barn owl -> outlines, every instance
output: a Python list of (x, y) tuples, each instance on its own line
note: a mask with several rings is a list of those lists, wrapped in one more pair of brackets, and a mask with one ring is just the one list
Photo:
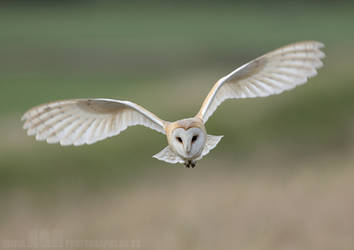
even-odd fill
[(318, 70), (323, 64), (321, 60), (325, 55), (320, 49), (324, 47), (322, 43), (314, 41), (305, 41), (288, 45), (268, 53), (253, 60), (236, 69), (216, 82), (205, 99), (199, 111), (194, 117), (170, 122), (161, 119), (141, 106), (129, 101), (109, 99), (77, 99), (57, 101), (32, 108), (23, 115), (24, 127), (28, 135), (35, 135), (37, 140), (45, 140), (49, 143), (59, 143), (63, 145), (76, 145), (91, 144), (109, 137), (117, 135), (128, 127), (135, 125), (143, 125), (166, 135), (168, 144), (163, 150), (153, 156), (158, 159), (170, 163), (183, 163), (187, 168), (195, 167), (197, 161), (210, 152), (219, 142), (223, 136), (216, 136), (207, 134), (205, 124), (208, 119), (222, 102), (228, 99), (263, 97), (280, 93), (305, 83), (307, 79), (316, 75)]

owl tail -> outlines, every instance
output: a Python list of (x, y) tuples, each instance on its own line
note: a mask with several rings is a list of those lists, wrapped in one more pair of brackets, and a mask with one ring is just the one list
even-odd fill
[(171, 150), (169, 146), (166, 147), (158, 153), (154, 155), (153, 156), (153, 157), (158, 159), (159, 160), (164, 161), (166, 162), (175, 164), (176, 163), (184, 163), (184, 160)]
[(223, 137), (224, 136), (221, 136), (207, 135), (207, 140), (203, 150), (201, 156), (196, 159), (197, 160), (203, 159), (201, 158), (206, 155), (214, 148), (215, 148), (220, 141)]

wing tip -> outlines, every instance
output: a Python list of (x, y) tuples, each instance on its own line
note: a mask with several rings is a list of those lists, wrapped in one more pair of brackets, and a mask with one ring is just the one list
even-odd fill
[[(325, 47), (324, 43), (319, 41), (313, 40), (306, 40), (302, 41), (293, 43), (293, 45), (300, 44), (311, 44), (315, 46), (320, 49), (320, 48), (324, 48)], [(291, 43), (290, 46), (292, 45)]]
[(326, 47), (324, 43), (318, 41), (317, 44), (318, 44), (318, 48), (321, 48), (319, 49), (324, 48)]
[(313, 40), (307, 40), (309, 41), (304, 41), (299, 43), (306, 43), (315, 45), (316, 47), (320, 49), (320, 48), (324, 48), (325, 47), (324, 43), (319, 41)]

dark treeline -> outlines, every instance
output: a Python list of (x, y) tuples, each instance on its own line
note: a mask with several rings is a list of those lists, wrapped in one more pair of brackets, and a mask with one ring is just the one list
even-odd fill
[[(337, 1), (329, 0), (296, 0), (298, 1), (290, 0), (267, 0), (269, 1), (259, 0), (248, 1), (242, 0), (221, 0), (217, 3), (237, 4), (256, 4), (268, 6), (273, 3), (286, 4), (292, 4), (296, 5), (301, 4), (324, 4), (337, 5), (346, 4), (350, 3), (354, 5), (354, 0), (341, 0)], [(85, 5), (95, 3), (95, 4), (114, 3), (121, 3), (128, 4), (133, 3), (131, 4), (145, 3), (137, 0), (3, 0), (2, 3), (13, 4), (31, 4), (36, 3), (46, 5), (53, 3), (57, 4), (80, 4)], [(179, 0), (178, 3), (199, 4), (215, 5), (216, 3), (211, 3), (210, 1), (200, 0), (196, 0), (192, 1), (188, 0)], [(150, 0), (149, 4), (153, 3), (155, 4), (176, 3), (176, 0)]]

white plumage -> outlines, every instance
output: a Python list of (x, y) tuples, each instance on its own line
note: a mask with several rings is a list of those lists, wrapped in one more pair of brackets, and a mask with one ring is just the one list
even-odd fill
[(37, 140), (45, 140), (49, 143), (59, 143), (63, 145), (76, 145), (90, 144), (118, 134), (129, 126), (140, 125), (148, 127), (166, 135), (169, 145), (153, 157), (171, 163), (184, 163), (188, 167), (194, 167), (196, 161), (200, 159), (216, 146), (223, 136), (217, 136), (207, 135), (204, 124), (222, 102), (228, 99), (262, 97), (280, 93), (305, 83), (309, 78), (317, 75), (317, 69), (323, 66), (321, 59), (326, 55), (319, 49), (324, 47), (322, 43), (314, 41), (307, 41), (289, 45), (268, 53), (240, 67), (217, 81), (204, 101), (200, 110), (195, 117), (171, 122), (162, 120), (152, 113), (140, 106), (132, 102), (109, 99), (79, 99), (59, 101), (41, 105), (33, 108), (26, 112), (22, 118), (25, 122), (24, 127), (29, 135), (35, 135)]

